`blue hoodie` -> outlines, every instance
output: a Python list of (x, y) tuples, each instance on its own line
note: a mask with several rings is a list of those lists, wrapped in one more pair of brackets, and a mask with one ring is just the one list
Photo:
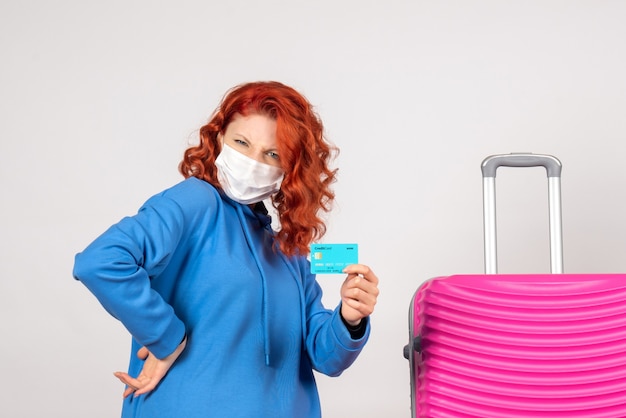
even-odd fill
[(143, 365), (134, 353), (143, 345), (160, 359), (171, 354), (187, 333), (188, 341), (186, 348), (157, 388), (147, 395), (125, 398), (121, 417), (179, 418), (210, 417), (244, 418), (257, 417), (277, 418), (320, 417), (321, 411), (312, 369), (336, 377), (355, 360), (369, 337), (369, 320), (362, 338), (353, 339), (340, 317), (338, 308), (333, 311), (325, 309), (321, 302), (322, 292), (305, 257), (287, 257), (273, 247), (270, 217), (231, 200), (206, 182), (192, 177), (149, 199), (135, 216), (125, 218), (110, 228), (75, 258), (74, 274), (97, 298), (108, 312), (123, 323), (133, 337), (129, 374), (137, 377)]

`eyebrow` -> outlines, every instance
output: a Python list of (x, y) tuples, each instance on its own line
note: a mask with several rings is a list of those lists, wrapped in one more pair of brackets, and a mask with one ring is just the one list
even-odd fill
[(233, 132), (233, 136), (239, 136), (246, 140), (247, 141), (249, 141), (249, 139), (243, 134), (235, 132), (234, 134)]
[[(245, 135), (234, 131), (233, 136), (239, 136), (246, 140), (246, 141), (250, 142), (249, 138)], [(274, 152), (278, 153), (278, 148), (277, 146), (272, 148), (266, 149), (264, 149), (263, 152)]]

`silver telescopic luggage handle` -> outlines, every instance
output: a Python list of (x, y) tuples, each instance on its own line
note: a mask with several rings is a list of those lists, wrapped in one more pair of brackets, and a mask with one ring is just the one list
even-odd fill
[(542, 166), (546, 168), (548, 180), (549, 202), (550, 248), (551, 273), (563, 273), (562, 222), (561, 199), (561, 174), (562, 164), (555, 156), (526, 153), (511, 153), (513, 154), (493, 155), (483, 160), (481, 167), (483, 179), (483, 205), (484, 227), (485, 263), (485, 274), (497, 274), (497, 244), (496, 221), (495, 180), (497, 168), (501, 166), (514, 167), (533, 167)]

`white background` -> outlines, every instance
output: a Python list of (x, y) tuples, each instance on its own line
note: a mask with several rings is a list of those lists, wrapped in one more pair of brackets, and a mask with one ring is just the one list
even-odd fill
[[(412, 294), (425, 279), (443, 274), (483, 272), (480, 162), (489, 154), (519, 151), (553, 154), (563, 161), (563, 187), (565, 271), (583, 273), (625, 271), (626, 151), (626, 3), (617, 0), (439, 1), (394, 0), (140, 1), (5, 0), (0, 5), (0, 336), (0, 417), (118, 417), (123, 389), (111, 373), (127, 367), (129, 335), (71, 275), (73, 256), (109, 225), (134, 212), (150, 196), (179, 181), (177, 163), (226, 90), (240, 82), (274, 79), (296, 87), (314, 104), (325, 122), (328, 138), (340, 147), (337, 199), (324, 242), (358, 242), (361, 259), (378, 273), (381, 291), (370, 342), (354, 366), (338, 378), (318, 377), (325, 418), (410, 416), (408, 365), (401, 352), (408, 338), (407, 310)], [(500, 272), (548, 272), (547, 181), (543, 169), (501, 169), (498, 173)], [(336, 306), (341, 275), (320, 277), (328, 305)]]

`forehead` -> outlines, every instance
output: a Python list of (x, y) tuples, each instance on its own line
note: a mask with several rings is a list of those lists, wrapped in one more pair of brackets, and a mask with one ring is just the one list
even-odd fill
[(226, 128), (225, 135), (228, 137), (237, 136), (242, 136), (246, 139), (254, 144), (276, 146), (276, 120), (270, 117), (255, 113), (245, 115), (235, 114)]

